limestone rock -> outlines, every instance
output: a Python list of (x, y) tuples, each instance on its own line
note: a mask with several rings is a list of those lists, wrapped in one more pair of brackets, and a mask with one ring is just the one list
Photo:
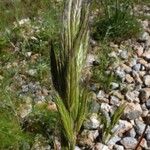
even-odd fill
[(98, 118), (97, 114), (93, 113), (90, 118), (88, 121), (87, 119), (87, 123), (86, 121), (84, 125), (85, 129), (97, 129), (99, 127), (100, 123), (98, 119)]
[(150, 75), (145, 75), (143, 78), (144, 84), (148, 87), (150, 87)]
[(127, 83), (133, 83), (134, 81), (133, 76), (132, 78), (130, 74), (126, 74), (125, 79)]
[(135, 90), (133, 91), (128, 91), (125, 96), (126, 96), (127, 101), (130, 102), (139, 102), (139, 92)]
[(150, 96), (150, 88), (143, 88), (140, 92), (139, 96), (140, 100), (142, 103), (146, 102), (146, 99), (147, 101)]
[(111, 150), (108, 148), (109, 147), (101, 143), (96, 143), (95, 147), (91, 150)]
[(140, 104), (136, 103), (128, 103), (128, 104), (125, 109), (124, 112), (125, 119), (126, 118), (132, 120), (133, 120), (140, 117), (142, 113), (142, 110)]
[(136, 147), (137, 141), (135, 138), (131, 137), (126, 137), (121, 140), (121, 144), (127, 149), (134, 149)]

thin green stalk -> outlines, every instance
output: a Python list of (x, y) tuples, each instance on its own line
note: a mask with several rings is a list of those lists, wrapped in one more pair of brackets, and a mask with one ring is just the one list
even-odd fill
[(85, 95), (88, 95), (87, 92), (80, 82), (82, 71), (85, 61), (87, 53), (89, 41), (88, 21), (89, 17), (89, 8), (90, 4), (88, 1), (78, 0), (66, 0), (65, 10), (63, 15), (62, 42), (62, 49), (56, 53), (52, 42), (51, 49), (51, 71), (53, 84), (57, 94), (55, 100), (60, 117), (62, 127), (61, 131), (62, 137), (62, 149), (74, 150), (75, 146), (77, 135), (79, 131), (86, 116), (87, 104), (88, 97)]

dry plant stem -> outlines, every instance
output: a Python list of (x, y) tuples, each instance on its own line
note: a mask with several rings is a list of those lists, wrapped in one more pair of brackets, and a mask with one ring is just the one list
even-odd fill
[(138, 150), (139, 147), (143, 138), (148, 127), (148, 124), (146, 124), (145, 128), (139, 140), (139, 141), (136, 146), (135, 150)]

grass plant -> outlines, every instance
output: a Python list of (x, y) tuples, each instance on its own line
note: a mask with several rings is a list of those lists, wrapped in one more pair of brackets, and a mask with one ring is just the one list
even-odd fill
[(133, 8), (133, 2), (130, 0), (125, 0), (127, 1), (121, 0), (100, 0), (100, 1), (96, 3), (100, 3), (99, 7), (101, 6), (100, 11), (102, 12), (96, 18), (97, 20), (94, 26), (94, 28), (93, 37), (97, 40), (109, 40), (117, 42), (121, 42), (123, 40), (127, 40), (125, 39), (137, 37), (140, 31), (140, 24), (137, 20), (134, 15)]
[(108, 141), (112, 138), (115, 133), (112, 133), (112, 130), (118, 122), (123, 113), (126, 106), (126, 104), (124, 103), (122, 104), (116, 109), (112, 115), (112, 116), (109, 117), (109, 114), (106, 113), (108, 112), (100, 111), (100, 118), (102, 125), (103, 123), (102, 132), (102, 142), (106, 144), (107, 144)]
[(10, 82), (10, 79), (6, 81), (8, 82), (1, 82), (0, 89), (0, 149), (4, 149), (2, 150), (9, 149), (14, 149), (19, 150), (23, 147), (27, 149), (29, 149), (25, 146), (29, 146), (30, 141), (31, 143), (32, 136), (26, 132), (23, 131), (21, 126), (21, 122), (17, 111), (17, 99), (15, 94), (11, 94), (9, 90), (7, 88), (11, 81)]
[(97, 53), (99, 64), (93, 67), (92, 70), (92, 81), (98, 83), (101, 89), (106, 90), (104, 91), (109, 92), (111, 89), (111, 83), (114, 82), (119, 82), (118, 78), (112, 73), (107, 73), (106, 71), (115, 60), (115, 58), (110, 58), (109, 55), (112, 51), (112, 50), (109, 45), (105, 43), (101, 43), (100, 47)]
[(79, 132), (83, 122), (86, 116), (88, 96), (89, 95), (86, 89), (80, 84), (81, 72), (85, 61), (88, 48), (89, 34), (88, 26), (89, 10), (90, 3), (88, 1), (83, 2), (82, 0), (67, 0), (65, 6), (63, 18), (62, 47), (59, 51), (55, 51), (53, 42), (51, 45), (51, 52), (50, 56), (51, 62), (51, 69), (52, 79), (54, 87), (57, 92), (55, 100), (60, 117), (62, 127), (61, 132), (62, 133), (61, 138), (62, 149), (66, 149), (73, 150), (75, 147), (77, 136)]

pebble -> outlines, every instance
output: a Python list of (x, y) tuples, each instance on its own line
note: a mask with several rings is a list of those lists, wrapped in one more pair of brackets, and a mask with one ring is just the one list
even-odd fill
[(107, 55), (112, 58), (117, 58), (117, 55), (115, 51), (112, 52)]
[(128, 84), (129, 82), (129, 84), (134, 82), (133, 76), (132, 78), (130, 74), (126, 74), (125, 79)]
[(23, 85), (22, 88), (22, 92), (26, 93), (27, 91), (28, 93), (29, 87), (28, 89), (28, 85)]
[(101, 143), (96, 143), (96, 144), (93, 150), (111, 150), (108, 148), (109, 147)]
[(118, 124), (112, 129), (112, 132), (120, 135), (121, 137), (122, 135), (122, 134), (132, 129), (133, 125), (129, 122), (125, 120), (119, 120)]
[(146, 133), (146, 140), (150, 141), (150, 133)]
[(146, 149), (147, 150), (148, 147), (147, 142), (145, 138), (143, 138), (140, 144), (140, 147), (141, 145), (142, 149)]
[(118, 97), (114, 96), (111, 96), (110, 99), (110, 104), (117, 106), (121, 105), (120, 104), (120, 101)]
[(150, 100), (149, 98), (146, 102), (146, 105), (147, 109), (150, 109)]
[(150, 60), (150, 51), (145, 51), (142, 56), (147, 60)]
[(88, 137), (89, 133), (89, 130), (83, 130), (82, 133), (81, 133), (79, 138), (78, 139), (78, 143), (79, 145), (85, 147), (83, 146), (87, 147), (85, 146), (92, 147), (93, 147), (94, 144), (93, 141), (94, 143), (93, 139), (92, 139)]
[(82, 150), (77, 146), (76, 145), (74, 150)]
[(98, 118), (97, 114), (93, 113), (89, 120), (87, 120), (87, 123), (86, 121), (84, 125), (85, 129), (97, 129), (99, 127), (100, 123), (98, 119)]
[(86, 65), (88, 66), (92, 66), (94, 61), (96, 60), (94, 55), (92, 54), (88, 54), (87, 56)]
[(141, 121), (137, 119), (135, 121), (135, 126), (136, 124), (135, 129), (135, 130), (138, 135), (142, 135), (143, 132), (145, 127), (145, 124)]
[(113, 149), (114, 147), (114, 150), (124, 150), (124, 147), (120, 145), (115, 144), (117, 145), (114, 145)]
[(114, 82), (111, 82), (110, 85), (111, 85), (111, 89), (114, 90), (115, 90), (119, 88), (119, 84)]
[(146, 32), (144, 32), (139, 39), (141, 42), (146, 42), (149, 38), (149, 34)]
[(128, 102), (139, 102), (139, 92), (135, 90), (136, 91), (128, 91), (125, 96)]
[(28, 74), (31, 76), (35, 76), (37, 74), (37, 70), (35, 69), (30, 69), (29, 71), (28, 69)]
[(129, 132), (128, 134), (129, 136), (134, 138), (136, 135), (135, 129), (133, 127)]
[(124, 94), (123, 96), (119, 90), (116, 90), (112, 92), (112, 94), (121, 100), (124, 99)]
[(129, 66), (132, 67), (137, 64), (137, 58), (131, 58), (130, 63), (129, 61)]
[(150, 88), (143, 88), (140, 92), (139, 96), (141, 103), (143, 103), (147, 101), (150, 96)]
[(102, 99), (106, 96), (105, 92), (102, 90), (100, 90), (97, 95), (97, 98), (101, 100)]
[(30, 57), (32, 54), (32, 52), (26, 52), (25, 56), (26, 54), (26, 57)]
[(139, 45), (137, 46), (135, 46), (134, 49), (135, 49), (138, 56), (139, 57), (141, 57), (144, 51), (144, 50), (143, 46)]
[(132, 71), (132, 75), (135, 80), (137, 84), (142, 84), (143, 82), (140, 77), (137, 71), (133, 70)]
[(150, 150), (150, 139), (149, 141), (148, 139), (147, 144)]
[(148, 62), (142, 58), (140, 59), (138, 59), (138, 63), (145, 66), (146, 68), (148, 64)]
[(124, 79), (125, 77), (125, 73), (123, 69), (119, 67), (118, 67), (115, 73), (116, 73), (116, 74), (120, 79)]
[(146, 20), (142, 21), (142, 25), (144, 29), (147, 29), (149, 26), (149, 22), (146, 18)]
[(90, 130), (92, 131), (88, 131), (88, 138), (92, 139), (90, 140), (93, 141), (99, 136), (99, 131), (97, 130)]
[(108, 141), (107, 145), (110, 146), (110, 145), (113, 146), (119, 141), (122, 139), (117, 135), (115, 135)]
[(100, 104), (95, 100), (93, 100), (91, 105), (90, 108), (91, 106), (90, 110), (93, 112), (91, 113), (98, 113), (100, 109)]
[(134, 149), (136, 147), (137, 141), (135, 138), (131, 137), (126, 137), (121, 140), (121, 144), (127, 149)]
[(145, 77), (146, 71), (139, 71), (139, 75), (142, 79), (143, 77), (144, 75)]
[(105, 102), (108, 103), (109, 101), (107, 97), (108, 97), (104, 91), (102, 90), (100, 90), (97, 95), (97, 100), (98, 98), (101, 102)]
[(124, 59), (128, 59), (128, 52), (124, 50), (122, 52), (121, 50), (120, 57), (120, 58)]
[(150, 75), (145, 75), (143, 78), (144, 84), (148, 87), (150, 87)]
[(131, 67), (126, 65), (127, 64), (121, 64), (122, 69), (127, 73), (130, 73), (132, 71)]
[(101, 107), (100, 107), (102, 111), (110, 112), (111, 108), (111, 106), (109, 104), (105, 103), (101, 103)]
[(141, 64), (137, 63), (139, 64), (134, 65), (133, 68), (135, 71), (140, 71), (141, 67)]
[(125, 108), (124, 113), (125, 118), (132, 120), (134, 120), (140, 117), (142, 113), (142, 110), (140, 104), (136, 103), (128, 103), (127, 107)]

